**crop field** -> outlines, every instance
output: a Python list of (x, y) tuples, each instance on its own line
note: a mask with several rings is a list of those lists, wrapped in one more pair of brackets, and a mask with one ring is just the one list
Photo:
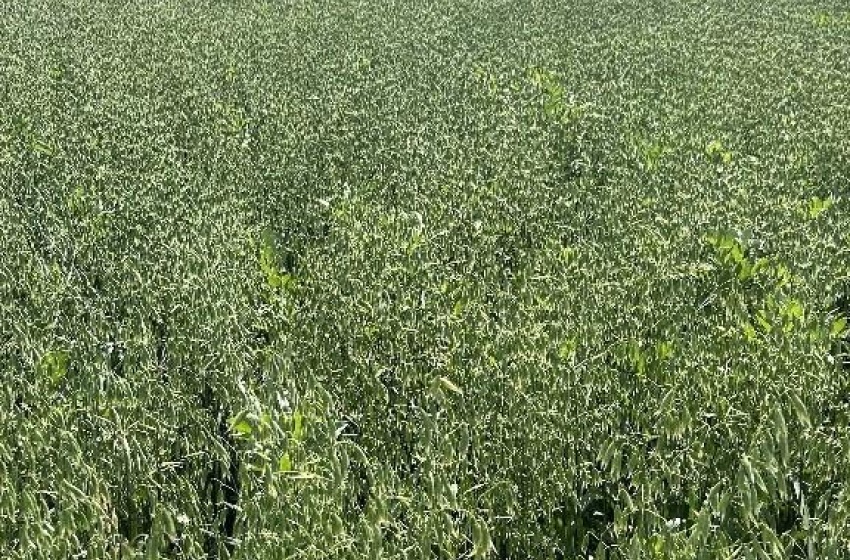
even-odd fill
[(0, 559), (482, 560), (848, 559), (850, 550), (850, 4), (836, 0), (0, 0)]

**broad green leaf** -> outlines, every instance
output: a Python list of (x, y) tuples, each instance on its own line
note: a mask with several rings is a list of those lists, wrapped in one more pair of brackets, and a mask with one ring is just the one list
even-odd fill
[(303, 416), (300, 411), (296, 410), (292, 415), (293, 425), (292, 437), (296, 442), (302, 440), (304, 435), (303, 430)]
[(809, 201), (808, 210), (808, 217), (811, 219), (815, 219), (832, 206), (833, 202), (831, 199), (823, 199), (819, 197), (814, 197)]
[(657, 344), (656, 349), (656, 354), (658, 359), (663, 361), (674, 355), (674, 346), (672, 342), (666, 341), (662, 341)]
[(756, 331), (752, 324), (747, 322), (743, 325), (742, 329), (746, 339), (750, 342), (754, 341), (756, 338)]
[(51, 385), (56, 386), (66, 377), (68, 369), (69, 355), (67, 351), (52, 351), (45, 354), (40, 361), (38, 367), (39, 374), (48, 378)]
[(253, 427), (245, 418), (236, 422), (232, 426), (232, 430), (239, 435), (246, 436), (250, 435), (253, 431)]
[(465, 304), (462, 300), (458, 300), (454, 305), (452, 311), (452, 315), (455, 317), (460, 317), (465, 309)]
[(833, 338), (838, 338), (844, 336), (847, 328), (848, 320), (846, 316), (841, 316), (832, 321), (830, 332), (830, 336)]
[(575, 339), (568, 339), (561, 343), (558, 354), (561, 359), (566, 360), (571, 358), (575, 355), (576, 349), (576, 343)]
[(801, 319), (804, 314), (804, 310), (802, 305), (799, 301), (795, 299), (790, 299), (786, 305), (785, 312), (787, 316), (793, 319)]

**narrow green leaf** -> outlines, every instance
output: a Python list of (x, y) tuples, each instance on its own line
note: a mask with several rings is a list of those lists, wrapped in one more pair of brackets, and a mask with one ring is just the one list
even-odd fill
[(789, 399), (798, 420), (805, 428), (811, 428), (812, 426), (806, 406), (798, 395), (793, 391), (789, 393)]
[(783, 465), (788, 465), (790, 459), (790, 455), (788, 443), (788, 436), (787, 427), (781, 407), (778, 403), (775, 404), (773, 413), (774, 419), (774, 434), (778, 447), (779, 447), (781, 460)]
[(446, 377), (442, 376), (439, 379), (442, 386), (449, 391), (458, 395), (463, 395), (463, 391), (459, 387)]

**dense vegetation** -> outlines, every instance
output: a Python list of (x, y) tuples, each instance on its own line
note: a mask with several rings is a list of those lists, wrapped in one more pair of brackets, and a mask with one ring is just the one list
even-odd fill
[(850, 11), (842, 0), (515, 0), (156, 0), (0, 2), (0, 554), (1, 558), (480, 559), (847, 558), (850, 554), (850, 336)]

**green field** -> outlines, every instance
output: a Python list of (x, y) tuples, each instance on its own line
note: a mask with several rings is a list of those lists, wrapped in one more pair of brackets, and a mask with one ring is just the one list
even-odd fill
[(850, 7), (845, 0), (50, 0), (0, 1), (0, 559), (479, 560), (850, 559)]

